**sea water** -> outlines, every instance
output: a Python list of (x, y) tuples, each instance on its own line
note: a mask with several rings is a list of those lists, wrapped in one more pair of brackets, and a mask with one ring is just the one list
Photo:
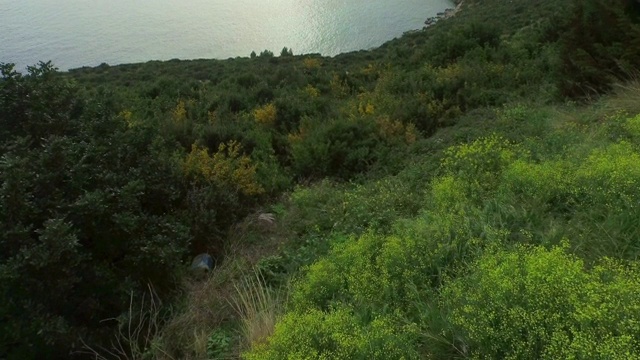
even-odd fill
[(291, 48), (295, 54), (316, 53), (331, 56), (344, 52), (375, 47), (410, 30), (422, 28), (425, 20), (454, 5), (451, 0), (0, 0), (0, 62), (12, 62), (20, 69), (38, 62), (51, 60), (61, 70), (84, 66), (95, 66), (103, 63), (114, 64), (174, 59), (223, 58), (249, 55), (253, 50), (258, 53), (266, 49), (278, 55), (283, 47)]

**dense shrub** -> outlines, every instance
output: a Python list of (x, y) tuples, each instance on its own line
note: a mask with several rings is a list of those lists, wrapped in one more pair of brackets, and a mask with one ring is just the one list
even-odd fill
[(244, 354), (243, 358), (250, 360), (270, 359), (310, 359), (314, 358), (329, 359), (420, 359), (419, 354), (410, 346), (417, 338), (416, 328), (409, 326), (398, 326), (391, 316), (380, 316), (368, 321), (360, 318), (349, 307), (340, 307), (327, 312), (316, 310), (311, 310), (307, 312), (287, 314), (277, 325), (274, 334), (264, 346), (258, 346), (248, 353)]
[(563, 95), (569, 97), (578, 97), (596, 94), (610, 89), (613, 82), (622, 79), (626, 79), (633, 75), (640, 65), (640, 7), (636, 1), (630, 0), (578, 0), (572, 2), (572, 12), (568, 19), (568, 28), (561, 39), (562, 73), (560, 88)]
[[(116, 98), (104, 91), (98, 99), (82, 93), (46, 63), (22, 76), (3, 65), (3, 76), (0, 80), (0, 122), (13, 132), (4, 133), (0, 147), (0, 302), (0, 357), (21, 358), (41, 357), (66, 358), (72, 346), (80, 346), (79, 337), (92, 344), (105, 342), (118, 322), (103, 322), (117, 317), (128, 310), (131, 292), (145, 291), (149, 282), (164, 299), (172, 294), (182, 271), (183, 262), (190, 249), (215, 253), (221, 250), (224, 233), (239, 217), (246, 213), (263, 189), (256, 179), (256, 168), (237, 142), (223, 143), (213, 155), (196, 146), (190, 154), (184, 154), (181, 148), (162, 138), (160, 129), (139, 120), (138, 115), (120, 108)], [(188, 122), (187, 108), (183, 101), (173, 108), (171, 123)], [(17, 88), (25, 97), (14, 97)]]
[(514, 250), (501, 250), (484, 256), (472, 265), (468, 275), (454, 280), (443, 289), (441, 296), (443, 305), (450, 310), (450, 319), (460, 330), (468, 344), (468, 356), (475, 359), (556, 359), (579, 358), (602, 359), (628, 359), (640, 356), (639, 298), (640, 286), (637, 267), (627, 267), (613, 260), (606, 259), (592, 269), (586, 269), (582, 261), (560, 248), (551, 249), (519, 247)]
[[(628, 76), (637, 68), (637, 2), (605, 0), (576, 1), (566, 18), (563, 1), (467, 0), (460, 13), (423, 31), (412, 32), (377, 49), (324, 58), (317, 55), (293, 57), (289, 48), (278, 57), (268, 50), (250, 59), (174, 61), (79, 69), (60, 76), (47, 64), (21, 76), (3, 64), (0, 88), (0, 358), (65, 358), (80, 334), (93, 345), (111, 336), (117, 322), (100, 322), (126, 313), (130, 294), (152, 282), (163, 298), (172, 292), (189, 250), (221, 254), (231, 225), (264, 200), (275, 198), (295, 180), (334, 179), (296, 188), (285, 206), (272, 206), (273, 217), (263, 214), (270, 228), (268, 243), (290, 238), (282, 255), (258, 263), (270, 273), (269, 282), (283, 284), (291, 273), (304, 268), (292, 290), (288, 312), (269, 341), (254, 345), (247, 358), (384, 358), (527, 357), (615, 356), (620, 345), (637, 352), (637, 338), (612, 330), (616, 320), (628, 334), (638, 330), (623, 315), (634, 320), (636, 280), (636, 271), (600, 258), (604, 255), (636, 260), (639, 255), (638, 117), (601, 118), (599, 106), (581, 119), (537, 108), (561, 95), (575, 96), (609, 89), (612, 79)], [(205, 356), (220, 356), (232, 347), (231, 330), (213, 331), (210, 310), (198, 309), (198, 332), (187, 325), (171, 346), (180, 350), (175, 359), (199, 347)], [(589, 267), (557, 249), (525, 248), (495, 250), (515, 243), (556, 244), (565, 237)], [(236, 238), (267, 239), (261, 234), (233, 234)], [(603, 338), (603, 347), (594, 348), (589, 336)]]
[(449, 148), (445, 152), (445, 156), (442, 162), (442, 167), (445, 173), (455, 176), (459, 178), (483, 189), (488, 190), (495, 188), (499, 180), (499, 174), (512, 162), (520, 155), (521, 156), (527, 153), (500, 136), (494, 135), (476, 140), (468, 144), (463, 144)]
[(364, 120), (336, 120), (325, 123), (317, 124), (310, 124), (299, 133), (291, 137), (291, 150), (293, 161), (293, 169), (298, 177), (321, 177), (328, 176), (346, 179), (366, 171), (378, 158), (378, 148), (383, 145), (378, 139), (375, 124)]

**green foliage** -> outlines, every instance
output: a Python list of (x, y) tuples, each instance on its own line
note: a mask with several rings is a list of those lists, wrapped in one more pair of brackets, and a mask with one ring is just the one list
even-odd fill
[[(183, 260), (191, 248), (216, 254), (222, 247), (220, 236), (248, 207), (241, 207), (238, 194), (251, 198), (261, 188), (254, 178), (255, 168), (240, 156), (237, 147), (208, 159), (217, 165), (218, 187), (203, 186), (183, 172), (174, 154), (180, 151), (161, 137), (159, 129), (137, 119), (138, 115), (118, 108), (116, 97), (106, 92), (95, 98), (81, 92), (46, 63), (24, 76), (7, 70), (0, 81), (0, 91), (3, 95), (2, 122), (8, 126), (15, 120), (20, 120), (0, 145), (0, 299), (4, 305), (0, 309), (2, 333), (0, 345), (1, 353), (11, 357), (29, 357), (44, 353), (67, 353), (71, 343), (77, 343), (80, 336), (86, 341), (99, 344), (110, 337), (105, 329), (115, 329), (115, 324), (105, 324), (102, 320), (116, 317), (127, 310), (130, 291), (144, 291), (150, 282), (162, 297), (168, 297), (174, 291)], [(172, 122), (187, 122), (190, 116), (187, 102), (180, 102), (173, 110)], [(16, 98), (11, 95), (16, 88), (24, 92), (25, 98)]]
[(503, 174), (503, 186), (511, 191), (524, 197), (535, 199), (544, 202), (548, 202), (554, 199), (570, 192), (572, 179), (574, 170), (574, 166), (570, 163), (565, 161), (547, 161), (540, 163), (533, 163), (523, 160), (517, 160), (508, 167)]
[(223, 328), (218, 328), (210, 334), (207, 343), (207, 355), (208, 359), (214, 360), (219, 359), (223, 359), (227, 358), (231, 350), (232, 341), (232, 337), (231, 333), (227, 330)]
[(381, 146), (377, 139), (374, 124), (364, 121), (343, 121), (324, 123), (302, 132), (299, 136), (292, 138), (291, 150), (294, 170), (299, 177), (318, 177), (331, 176), (346, 179), (352, 177), (357, 174), (365, 172), (373, 162), (377, 160), (377, 149)]
[(640, 114), (633, 117), (629, 118), (626, 122), (624, 126), (625, 129), (631, 136), (635, 141), (635, 143), (640, 143)]
[(505, 137), (511, 140), (523, 141), (526, 137), (540, 139), (549, 131), (549, 116), (540, 110), (529, 107), (523, 104), (516, 104), (512, 106), (506, 106), (497, 111), (498, 121), (498, 125), (501, 131), (505, 133)]
[(396, 177), (388, 177), (383, 179), (372, 181), (364, 185), (356, 185), (341, 194), (341, 203), (336, 207), (328, 209), (334, 223), (333, 227), (335, 231), (352, 234), (362, 234), (368, 229), (383, 233), (390, 231), (391, 226), (395, 221), (405, 217), (415, 216), (422, 204), (422, 200), (413, 193), (414, 189), (410, 188), (409, 184)]
[[(437, 176), (432, 177), (420, 200), (412, 203), (417, 212), (391, 212), (409, 188), (415, 198), (419, 165), (397, 177), (350, 186), (323, 185), (296, 191), (294, 199), (299, 208), (314, 212), (297, 213), (321, 234), (352, 233), (351, 237), (333, 235), (320, 241), (331, 244), (330, 252), (315, 246), (317, 260), (304, 268), (291, 293), (287, 317), (295, 318), (312, 312), (326, 317), (347, 306), (359, 320), (390, 316), (416, 327), (425, 335), (407, 346), (441, 360), (459, 356), (477, 358), (563, 358), (595, 356), (621, 358), (638, 350), (633, 319), (622, 335), (614, 325), (636, 311), (637, 269), (600, 256), (612, 256), (634, 260), (638, 251), (632, 240), (638, 236), (637, 215), (637, 150), (629, 141), (612, 141), (606, 127), (593, 133), (569, 123), (547, 135), (539, 129), (549, 127), (548, 113), (515, 106), (501, 110), (496, 121), (512, 135), (512, 122), (521, 122), (533, 116), (540, 124), (522, 127), (519, 144), (494, 134), (444, 149)], [(298, 357), (298, 348), (281, 339), (295, 339), (300, 330), (282, 321), (268, 344), (255, 347), (251, 353)], [(513, 243), (558, 244), (565, 235), (564, 248), (520, 247), (509, 251)], [(636, 117), (625, 117), (618, 120), (626, 130)], [(390, 191), (398, 178), (406, 181), (398, 191)], [(586, 260), (565, 253), (570, 245)], [(331, 335), (321, 334), (313, 338), (323, 344)], [(604, 339), (606, 346), (596, 349), (599, 343), (592, 339)], [(553, 143), (568, 138), (563, 148)], [(624, 301), (613, 301), (619, 295)]]
[(492, 136), (479, 139), (469, 144), (464, 144), (449, 148), (445, 152), (445, 156), (442, 162), (442, 167), (445, 173), (455, 176), (483, 189), (488, 190), (494, 188), (501, 172), (507, 166), (516, 159), (519, 153), (524, 151), (512, 145), (506, 140), (501, 137), (493, 134)]
[(590, 199), (604, 208), (612, 210), (618, 209), (620, 210), (635, 206), (638, 202), (638, 181), (640, 181), (640, 154), (634, 150), (628, 142), (621, 142), (610, 145), (603, 149), (595, 149), (576, 172), (576, 185), (584, 192), (588, 193)]
[(432, 60), (432, 63), (438, 66), (446, 66), (447, 64), (454, 63), (468, 52), (476, 48), (491, 47), (496, 47), (499, 43), (500, 33), (501, 29), (494, 25), (488, 23), (470, 22), (451, 31), (436, 32), (430, 41), (434, 42), (426, 49), (432, 53), (427, 53)]
[(640, 288), (637, 267), (628, 268), (613, 260), (606, 259), (588, 271), (580, 259), (568, 254), (561, 248), (551, 249), (519, 247), (514, 250), (501, 250), (484, 256), (471, 266), (468, 275), (454, 280), (442, 289), (441, 298), (444, 306), (449, 309), (452, 323), (457, 326), (468, 343), (468, 353), (471, 358), (494, 359), (553, 359), (566, 358), (625, 359), (640, 356), (638, 317), (638, 295)]
[[(529, 159), (520, 159), (510, 164), (503, 173), (499, 193), (500, 201), (512, 210), (503, 212), (505, 217), (502, 221), (515, 230), (520, 226), (539, 231), (548, 226), (547, 230), (556, 233), (553, 237), (557, 243), (561, 234), (574, 238), (578, 247), (583, 247), (589, 254), (616, 256), (631, 259), (639, 252), (633, 240), (640, 230), (633, 219), (637, 214), (637, 182), (640, 176), (637, 170), (638, 153), (631, 144), (624, 140), (603, 145), (597, 144), (586, 151), (575, 152), (585, 144), (577, 144), (572, 147), (565, 147), (566, 154), (542, 161), (533, 161)], [(545, 237), (540, 234), (538, 241)]]
[(398, 326), (393, 317), (385, 316), (378, 317), (369, 321), (361, 319), (348, 307), (340, 307), (328, 312), (313, 310), (307, 312), (287, 314), (276, 326), (275, 334), (271, 337), (268, 346), (259, 346), (248, 353), (243, 354), (243, 358), (248, 360), (271, 359), (376, 359), (419, 359), (419, 354), (408, 345), (414, 342), (417, 337), (416, 328), (409, 326)]
[(610, 89), (613, 82), (622, 79), (628, 79), (640, 65), (639, 59), (640, 55), (640, 25), (638, 21), (639, 7), (636, 1), (630, 0), (581, 0), (572, 2), (571, 14), (567, 22), (567, 30), (564, 34), (561, 42), (562, 48), (562, 64), (561, 91), (564, 96), (577, 97), (594, 94)]
[[(615, 319), (628, 334), (638, 330), (622, 318), (633, 311), (634, 267), (626, 269), (602, 256), (635, 260), (639, 254), (639, 118), (597, 105), (582, 112), (567, 104), (559, 110), (545, 106), (567, 96), (593, 95), (611, 88), (612, 79), (630, 77), (638, 68), (638, 2), (596, 0), (575, 1), (571, 7), (553, 0), (465, 0), (461, 12), (424, 30), (409, 33), (376, 49), (325, 57), (318, 55), (295, 56), (285, 47), (277, 58), (270, 50), (246, 58), (158, 62), (77, 69), (61, 75), (48, 63), (30, 68), (24, 76), (5, 63), (0, 68), (0, 358), (64, 357), (79, 337), (92, 344), (104, 344), (118, 324), (101, 321), (127, 312), (130, 291), (143, 291), (151, 281), (161, 297), (170, 297), (179, 281), (182, 265), (192, 251), (223, 255), (232, 225), (266, 201), (272, 201), (297, 182), (321, 180), (309, 186), (297, 185), (276, 214), (279, 236), (288, 238), (283, 253), (257, 262), (266, 282), (282, 285), (297, 273), (287, 313), (272, 338), (248, 351), (246, 358), (431, 358), (525, 356), (616, 358), (620, 345), (637, 352), (637, 339), (612, 330)], [(222, 330), (209, 334), (209, 357), (228, 355), (230, 334)], [(576, 257), (558, 249), (510, 248), (513, 243), (556, 245), (565, 237)], [(501, 328), (487, 320), (491, 302), (501, 306)], [(520, 286), (530, 293), (514, 291), (521, 307), (510, 307), (510, 291)], [(264, 321), (258, 339), (270, 334), (274, 327)], [(594, 348), (590, 336), (598, 336), (606, 346)], [(478, 311), (465, 312), (465, 300)], [(625, 300), (612, 307), (614, 296)], [(545, 306), (567, 316), (561, 319)]]
[[(68, 113), (56, 113), (57, 119), (51, 119), (51, 126), (60, 128), (47, 136), (39, 134), (42, 129), (26, 116), (23, 120), (23, 130), (3, 144), (0, 178), (2, 203), (0, 207), (2, 301), (12, 305), (3, 309), (2, 317), (14, 319), (3, 343), (9, 354), (20, 350), (22, 344), (31, 345), (35, 351), (55, 349), (79, 334), (78, 330), (87, 326), (98, 329), (100, 320), (116, 315), (126, 307), (126, 295), (131, 288), (140, 288), (150, 281), (165, 293), (172, 285), (171, 276), (175, 271), (190, 241), (188, 231), (175, 215), (166, 215), (165, 211), (175, 202), (178, 183), (170, 163), (154, 157), (154, 140), (141, 130), (129, 130), (102, 104), (87, 102), (85, 111), (76, 122)], [(2, 81), (2, 87), (11, 82), (29, 92), (38, 93), (41, 87), (57, 89), (67, 82), (50, 71), (45, 63), (42, 70), (33, 71), (27, 76)], [(46, 101), (52, 103), (67, 102), (70, 91), (50, 94)], [(22, 116), (32, 115), (32, 110), (54, 105), (35, 103), (22, 105)], [(35, 126), (39, 129), (30, 131), (30, 126)]]
[(280, 56), (283, 57), (289, 57), (293, 56), (293, 50), (286, 47), (284, 47), (281, 51)]
[(55, 135), (61, 136), (71, 130), (71, 120), (77, 119), (78, 111), (81, 106), (76, 96), (77, 89), (68, 80), (60, 79), (53, 65), (49, 62), (41, 63), (37, 66), (29, 66), (27, 75), (23, 75), (15, 71), (13, 65), (0, 63), (0, 107), (1, 111), (0, 117), (0, 150), (4, 150), (7, 141), (15, 137), (31, 136), (32, 145), (37, 146), (42, 139)]
[(275, 286), (282, 285), (286, 282), (287, 278), (287, 260), (283, 256), (275, 255), (273, 256), (265, 257), (260, 260), (256, 266), (257, 271), (261, 274), (264, 284), (268, 286)]
[(265, 49), (260, 53), (259, 57), (264, 58), (272, 58), (274, 56), (273, 52)]

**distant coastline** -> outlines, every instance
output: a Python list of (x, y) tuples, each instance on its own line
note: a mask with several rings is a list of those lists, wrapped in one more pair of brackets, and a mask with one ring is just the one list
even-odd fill
[(433, 25), (440, 20), (446, 19), (455, 16), (461, 9), (463, 5), (464, 1), (462, 0), (454, 0), (455, 7), (446, 9), (444, 12), (439, 12), (436, 16), (428, 18), (425, 22), (425, 29)]
[(376, 48), (410, 30), (422, 30), (426, 18), (455, 5), (456, 0), (417, 0), (399, 3), (391, 0), (373, 0), (363, 3), (356, 1), (345, 1), (334, 4), (319, 0), (300, 1), (288, 0), (269, 2), (256, 0), (232, 1), (189, 0), (187, 7), (181, 2), (169, 2), (167, 6), (147, 6), (144, 2), (128, 1), (98, 1), (99, 7), (92, 2), (69, 3), (44, 0), (33, 0), (28, 2), (12, 1), (0, 13), (0, 61), (13, 63), (21, 70), (42, 60), (51, 60), (54, 65), (63, 70), (86, 66), (97, 66), (102, 63), (112, 65), (143, 62), (151, 60), (165, 61), (172, 59), (223, 59), (247, 56), (253, 51), (260, 52), (267, 49), (277, 53), (285, 46), (293, 49), (295, 54), (319, 53), (327, 57), (349, 52)]

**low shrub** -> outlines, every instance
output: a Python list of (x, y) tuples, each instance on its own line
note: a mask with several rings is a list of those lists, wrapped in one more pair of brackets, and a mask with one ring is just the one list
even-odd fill
[(592, 268), (586, 268), (582, 260), (567, 253), (565, 248), (558, 247), (548, 250), (541, 247), (521, 247), (510, 250), (502, 250), (486, 254), (471, 266), (468, 275), (455, 279), (445, 286), (441, 294), (442, 305), (450, 311), (450, 320), (460, 331), (468, 346), (468, 357), (475, 359), (627, 359), (640, 357), (640, 274), (637, 266), (629, 267), (610, 259), (605, 259)]
[(419, 355), (412, 346), (417, 338), (417, 332), (415, 327), (398, 325), (392, 317), (383, 316), (368, 320), (359, 318), (352, 309), (343, 306), (326, 312), (318, 310), (310, 310), (306, 312), (293, 312), (286, 315), (277, 325), (274, 335), (270, 338), (269, 343), (255, 348), (242, 356), (245, 360), (309, 359), (420, 359)]

